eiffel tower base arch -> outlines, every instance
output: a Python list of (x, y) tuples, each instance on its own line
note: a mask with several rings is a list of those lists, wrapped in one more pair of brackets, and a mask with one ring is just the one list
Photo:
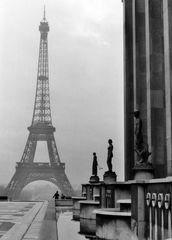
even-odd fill
[(16, 171), (13, 177), (5, 190), (4, 194), (8, 196), (10, 200), (19, 200), (20, 196), (20, 194), (23, 188), (30, 183), (35, 181), (42, 180), (50, 182), (56, 185), (65, 196), (72, 196), (74, 193), (72, 188), (67, 178), (64, 169), (65, 171), (65, 164), (63, 163), (51, 165), (50, 163), (24, 163), (18, 162), (16, 166)]

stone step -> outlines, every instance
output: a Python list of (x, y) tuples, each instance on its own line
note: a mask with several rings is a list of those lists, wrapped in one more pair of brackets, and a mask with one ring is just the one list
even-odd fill
[(95, 220), (95, 216), (96, 217), (94, 213), (95, 208), (96, 209), (99, 209), (100, 207), (100, 203), (97, 201), (89, 200), (85, 200), (87, 201), (79, 201), (80, 205), (80, 219), (90, 219)]
[(118, 212), (120, 211), (120, 208), (101, 208), (102, 211), (106, 211), (113, 212), (113, 211)]
[(117, 200), (117, 203), (124, 204), (122, 203), (131, 204), (131, 199), (121, 199)]
[(131, 212), (125, 212), (117, 211), (117, 209), (115, 208), (113, 209), (98, 209), (93, 212), (96, 214), (96, 235), (98, 239), (123, 239), (125, 238), (121, 237), (124, 232), (127, 234), (125, 235), (130, 237), (126, 239), (131, 239), (133, 238), (130, 238), (131, 229), (130, 231), (131, 221)]
[(117, 204), (121, 205), (120, 206), (120, 211), (123, 212), (130, 212), (131, 210), (131, 199), (119, 199), (118, 201), (117, 199)]
[(80, 205), (81, 204), (91, 205), (89, 204), (93, 205), (99, 205), (100, 203), (101, 202), (97, 202), (93, 200), (84, 200), (86, 201), (82, 200), (84, 201), (79, 201)]
[(97, 214), (100, 215), (108, 216), (125, 217), (131, 217), (131, 212), (123, 212), (119, 211), (119, 210), (118, 208), (114, 208), (113, 210), (113, 208), (109, 209), (108, 208), (106, 209), (100, 209), (92, 211), (97, 215)]

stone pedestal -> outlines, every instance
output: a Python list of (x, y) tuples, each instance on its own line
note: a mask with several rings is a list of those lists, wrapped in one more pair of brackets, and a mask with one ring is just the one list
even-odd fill
[(100, 203), (92, 200), (91, 201), (87, 200), (85, 201), (80, 201), (80, 232), (81, 234), (94, 235), (96, 230), (96, 213), (95, 215), (94, 210), (96, 210), (100, 208)]
[(73, 220), (79, 220), (80, 218), (80, 203), (79, 202), (83, 200), (86, 200), (86, 197), (72, 197), (73, 203)]
[(82, 235), (85, 235), (84, 240), (85, 238), (85, 237), (89, 239), (94, 239), (93, 235), (94, 236), (95, 236), (96, 230), (96, 220), (94, 219), (85, 219), (81, 218), (80, 221), (80, 232), (78, 232)]
[(146, 180), (153, 179), (154, 177), (154, 170), (152, 166), (152, 164), (148, 164), (146, 165), (135, 165), (135, 167), (133, 169), (134, 175), (134, 179), (137, 180)]
[(104, 183), (106, 184), (110, 184), (116, 182), (116, 180), (117, 176), (115, 172), (106, 171), (104, 174), (103, 179), (104, 179)]
[(99, 177), (94, 175), (93, 174), (90, 178), (89, 182), (92, 183), (98, 183), (99, 181)]
[(108, 209), (104, 209), (104, 210), (99, 209), (94, 211), (96, 215), (96, 237), (99, 239), (108, 239), (106, 240), (118, 239), (127, 240), (136, 239), (133, 235), (130, 229), (131, 221), (131, 213), (129, 212), (118, 212), (117, 209), (113, 208), (112, 210)]

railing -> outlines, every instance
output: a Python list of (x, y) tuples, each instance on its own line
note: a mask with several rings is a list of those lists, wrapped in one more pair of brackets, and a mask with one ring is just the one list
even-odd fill
[(163, 240), (167, 239), (172, 238), (172, 228), (171, 203), (171, 194), (169, 193), (163, 193), (147, 192), (146, 197), (146, 207), (148, 211), (148, 238), (150, 240)]
[(59, 165), (56, 163), (50, 164), (52, 163), (38, 162), (29, 163), (21, 162), (17, 162), (16, 164), (16, 168), (20, 168), (35, 169), (35, 168), (44, 169), (44, 168), (49, 169), (54, 168), (55, 170), (60, 171), (65, 168), (65, 163), (60, 163), (60, 165)]
[(40, 162), (38, 163), (29, 163), (21, 162), (17, 162), (16, 165), (16, 167), (39, 167), (46, 166), (47, 167), (52, 165), (49, 163)]

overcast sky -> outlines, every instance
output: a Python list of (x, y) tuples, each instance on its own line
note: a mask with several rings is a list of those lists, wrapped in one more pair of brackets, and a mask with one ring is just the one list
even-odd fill
[[(48, 35), (49, 55), (49, 73), (51, 106), (53, 125), (56, 129), (55, 137), (61, 161), (66, 163), (66, 173), (71, 183), (86, 183), (91, 175), (92, 153), (97, 152), (99, 165), (104, 168), (99, 173), (101, 177), (107, 169), (106, 162), (107, 155), (108, 139), (113, 138), (114, 148), (113, 168), (116, 172), (120, 181), (123, 177), (123, 92), (123, 39), (122, 4), (121, 0), (23, 0), (0, 0), (0, 27), (1, 31), (0, 46), (0, 127), (0, 183), (8, 183), (15, 172), (15, 163), (21, 160), (28, 135), (27, 127), (31, 125), (36, 87), (37, 66), (40, 35), (38, 27), (43, 15), (43, 5), (46, 4), (46, 17), (49, 23), (50, 31)], [(38, 144), (35, 161), (46, 161), (48, 157), (46, 146), (43, 142)]]

